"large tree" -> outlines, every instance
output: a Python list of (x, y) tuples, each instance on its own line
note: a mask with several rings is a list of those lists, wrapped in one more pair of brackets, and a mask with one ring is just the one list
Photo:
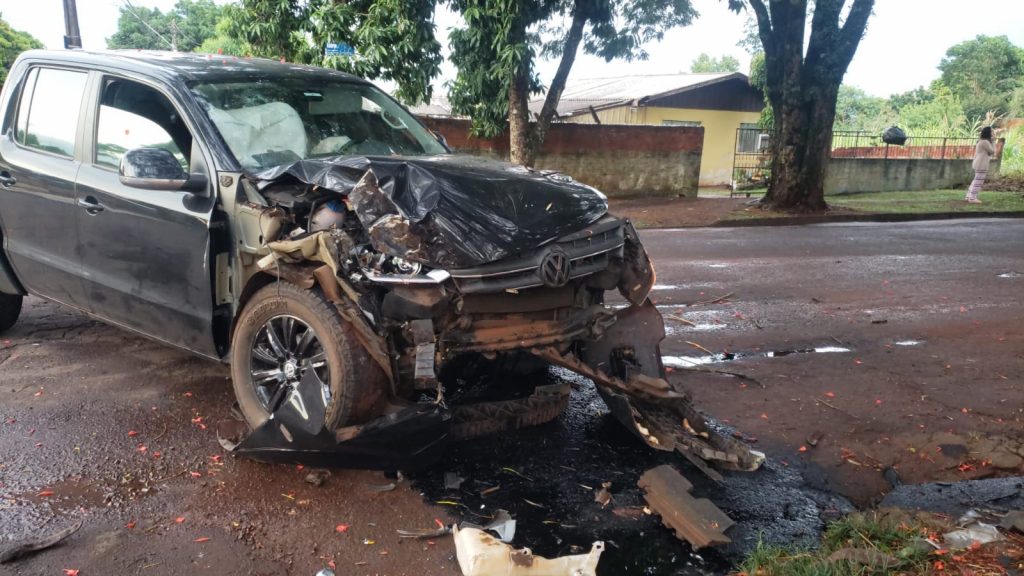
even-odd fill
[(107, 39), (107, 47), (111, 49), (139, 49), (192, 51), (208, 39), (216, 35), (216, 26), (224, 10), (212, 0), (178, 0), (173, 9), (165, 13), (158, 9), (128, 4), (121, 6), (117, 31)]
[[(528, 166), (533, 164), (557, 110), (557, 106), (581, 44), (584, 52), (606, 59), (646, 59), (645, 46), (648, 42), (660, 40), (667, 29), (689, 24), (696, 15), (688, 0), (451, 0), (451, 4), (463, 16), (464, 26), (451, 33), (452, 62), (457, 66), (457, 76), (450, 88), (449, 98), (454, 112), (472, 117), (474, 135), (493, 137), (509, 129), (511, 161)], [(541, 91), (542, 83), (536, 71), (536, 59), (541, 55), (558, 59), (557, 70), (547, 86), (543, 107), (533, 120), (528, 106), (531, 95)]]
[(1024, 87), (1024, 49), (1013, 45), (1006, 36), (992, 37), (979, 35), (975, 39), (963, 42), (949, 48), (939, 66), (942, 73), (941, 80), (963, 103), (965, 113), (972, 120), (983, 117), (990, 111), (997, 115), (1007, 114), (1015, 91)]
[(702, 53), (692, 62), (690, 71), (693, 73), (710, 73), (733, 72), (738, 72), (740, 67), (740, 62), (734, 57), (730, 55), (724, 55), (717, 59), (706, 53)]
[[(729, 0), (729, 6), (738, 11), (746, 7), (754, 13), (765, 58), (765, 82), (768, 100), (773, 112), (771, 177), (764, 203), (775, 208), (791, 211), (821, 211), (827, 209), (824, 197), (824, 180), (831, 149), (831, 140), (839, 87), (863, 35), (875, 0), (854, 0), (848, 7), (845, 0), (749, 0)], [(808, 16), (811, 21), (807, 38)]]
[[(433, 22), (435, 0), (242, 0), (238, 6), (229, 12), (231, 19), (230, 35), (249, 46), (255, 55), (336, 68), (368, 78), (394, 81), (398, 88), (395, 96), (409, 104), (429, 100), (432, 81), (440, 71), (441, 56)], [(344, 43), (354, 48), (355, 54), (346, 56), (325, 55), (327, 43)]]
[(2, 18), (2, 14), (0, 14), (0, 86), (2, 86), (6, 78), (8, 72), (14, 61), (21, 52), (31, 49), (43, 48), (43, 44), (26, 32), (15, 30)]

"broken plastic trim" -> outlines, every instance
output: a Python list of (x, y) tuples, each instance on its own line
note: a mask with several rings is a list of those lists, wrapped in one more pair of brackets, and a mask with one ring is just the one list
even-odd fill
[(411, 470), (424, 467), (437, 460), (442, 454), (448, 442), (451, 418), (447, 409), (439, 404), (417, 404), (400, 408), (365, 424), (329, 431), (324, 425), (326, 415), (319, 383), (311, 370), (303, 378), (277, 410), (261, 425), (237, 441), (223, 436), (222, 432), (239, 422), (230, 422), (218, 432), (218, 438), (227, 451), (261, 461), (277, 463), (301, 463), (314, 466), (386, 470)]
[(588, 554), (566, 556), (550, 559), (534, 555), (529, 548), (515, 549), (482, 530), (467, 527), (461, 529), (456, 526), (453, 530), (457, 560), (464, 576), (596, 576), (597, 566), (604, 548), (604, 542), (596, 541)]

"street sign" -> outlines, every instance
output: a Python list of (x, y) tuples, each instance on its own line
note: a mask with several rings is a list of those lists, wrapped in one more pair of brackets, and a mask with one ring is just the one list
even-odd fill
[(325, 57), (338, 57), (355, 56), (355, 49), (346, 43), (327, 43), (324, 52)]

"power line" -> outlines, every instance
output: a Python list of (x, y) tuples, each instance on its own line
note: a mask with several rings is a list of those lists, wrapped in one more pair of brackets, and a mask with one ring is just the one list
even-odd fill
[(123, 0), (124, 6), (132, 15), (136, 17), (139, 21), (162, 41), (166, 44), (173, 50), (175, 47), (173, 43), (169, 41), (147, 22), (136, 13), (129, 0)]

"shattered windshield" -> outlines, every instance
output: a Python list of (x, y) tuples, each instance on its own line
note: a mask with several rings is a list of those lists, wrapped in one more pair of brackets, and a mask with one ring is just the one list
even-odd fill
[(196, 84), (192, 89), (232, 152), (245, 169), (257, 170), (310, 158), (344, 155), (412, 155), (445, 154), (446, 150), (428, 130), (383, 92), (369, 85), (325, 79), (315, 80), (273, 78)]

